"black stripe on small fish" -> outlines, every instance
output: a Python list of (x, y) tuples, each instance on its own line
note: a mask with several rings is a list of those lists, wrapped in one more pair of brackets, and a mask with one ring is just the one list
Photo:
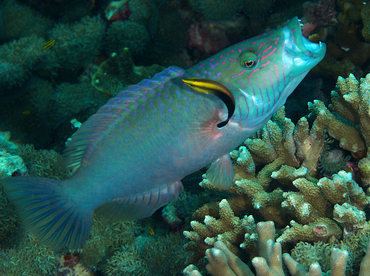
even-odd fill
[(47, 50), (51, 48), (53, 45), (54, 47), (55, 41), (56, 43), (55, 39), (53, 39), (47, 42), (43, 45), (42, 50)]
[(221, 128), (225, 126), (233, 115), (235, 110), (235, 100), (231, 92), (223, 85), (215, 81), (206, 79), (192, 78), (187, 79), (182, 79), (183, 82), (194, 89), (202, 93), (209, 93), (213, 94), (223, 101), (226, 106), (228, 110), (228, 116), (226, 120), (219, 123), (217, 125), (218, 128)]

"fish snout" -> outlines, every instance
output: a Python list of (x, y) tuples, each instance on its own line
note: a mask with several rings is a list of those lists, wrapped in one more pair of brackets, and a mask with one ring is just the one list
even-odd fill
[(283, 28), (284, 36), (283, 58), (285, 64), (289, 64), (293, 66), (293, 71), (298, 74), (308, 71), (318, 64), (324, 57), (326, 52), (326, 44), (322, 42), (316, 43), (312, 42), (307, 39), (302, 35), (301, 24), (297, 17), (295, 17), (289, 22), (287, 26)]

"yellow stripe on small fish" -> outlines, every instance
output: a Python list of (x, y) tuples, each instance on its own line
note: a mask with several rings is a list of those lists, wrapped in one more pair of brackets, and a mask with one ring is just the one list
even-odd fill
[(194, 78), (187, 79), (182, 79), (183, 82), (197, 91), (203, 93), (210, 93), (215, 95), (222, 100), (225, 104), (228, 110), (228, 118), (222, 122), (217, 124), (217, 128), (221, 128), (225, 126), (233, 115), (235, 110), (235, 100), (231, 92), (223, 85), (215, 81), (206, 79)]
[(26, 115), (30, 115), (31, 111), (27, 110), (25, 110), (21, 112), (23, 113), (21, 114)]
[(154, 232), (152, 228), (150, 227), (148, 227), (149, 229), (150, 236), (154, 236), (155, 233)]
[(53, 39), (47, 42), (43, 45), (42, 50), (47, 50), (51, 48), (53, 45), (54, 47), (55, 41), (56, 43), (55, 39)]

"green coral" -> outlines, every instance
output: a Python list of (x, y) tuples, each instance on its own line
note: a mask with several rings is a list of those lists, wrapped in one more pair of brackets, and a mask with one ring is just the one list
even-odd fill
[(128, 48), (124, 48), (122, 53), (119, 56), (115, 53), (108, 59), (101, 64), (97, 72), (93, 75), (92, 80), (92, 85), (98, 90), (111, 96), (115, 96), (119, 92), (125, 89), (128, 85), (135, 84), (139, 82), (144, 79), (152, 78), (155, 74), (163, 70), (164, 68), (160, 66), (155, 64), (151, 66), (143, 67), (145, 66), (135, 66), (132, 60), (130, 52)]
[(135, 237), (135, 232), (140, 228), (141, 224), (137, 220), (114, 222), (116, 223), (106, 223), (100, 219), (99, 219), (94, 216), (90, 239), (87, 240), (82, 250), (83, 254), (82, 255), (83, 261), (87, 266), (91, 268), (98, 269), (104, 266), (107, 260), (114, 255), (116, 248), (120, 247), (124, 244), (130, 244), (134, 241)]
[(149, 271), (145, 265), (145, 262), (143, 258), (141, 258), (139, 248), (135, 246), (131, 245), (125, 245), (120, 248), (115, 253), (107, 262), (107, 264), (104, 270), (105, 274), (109, 276), (144, 275), (148, 275)]
[(180, 233), (175, 234), (170, 234), (160, 237), (139, 237), (133, 244), (121, 246), (109, 260), (103, 270), (105, 274), (109, 276), (144, 275), (162, 276), (166, 275), (170, 276), (175, 275), (183, 268), (184, 264), (187, 264), (191, 253), (185, 252), (183, 247), (184, 239)]
[(43, 16), (36, 11), (30, 8), (29, 6), (18, 3), (18, 1), (6, 0), (0, 6), (0, 24), (1, 28), (0, 37), (0, 42), (5, 42), (27, 36), (34, 35), (45, 38), (47, 31), (53, 24), (51, 20)]
[(144, 26), (138, 23), (130, 21), (116, 21), (118, 22), (113, 22), (107, 32), (105, 45), (105, 53), (109, 56), (113, 53), (117, 53), (121, 52), (125, 48), (130, 48), (131, 53), (134, 57), (140, 55), (144, 52), (145, 48), (148, 44), (150, 39), (150, 35)]
[(85, 17), (80, 20), (82, 21), (72, 24), (59, 24), (51, 30), (50, 38), (55, 39), (56, 43), (50, 50), (53, 54), (47, 62), (55, 65), (58, 64), (61, 68), (65, 68), (69, 69), (89, 64), (100, 54), (106, 23), (101, 17), (97, 16), (93, 17)]
[(43, 45), (45, 42), (43, 38), (38, 38), (34, 35), (29, 36), (1, 45), (0, 50), (0, 87), (2, 87), (3, 92), (0, 92), (0, 96), (4, 94), (10, 88), (22, 85), (25, 80), (29, 78), (34, 70), (46, 53), (41, 50)]
[(58, 268), (58, 264), (55, 253), (46, 247), (39, 244), (37, 240), (30, 234), (22, 237), (19, 243), (15, 246), (11, 248), (0, 251), (0, 257), (2, 260), (2, 266), (0, 266), (0, 274), (3, 275), (13, 276), (28, 275), (38, 275), (43, 276), (54, 275)]
[(306, 270), (315, 262), (319, 263), (323, 271), (326, 272), (330, 270), (330, 261), (332, 249), (337, 248), (341, 250), (347, 250), (349, 253), (349, 259), (347, 263), (346, 274), (347, 276), (358, 275), (361, 261), (365, 255), (367, 246), (370, 239), (370, 229), (364, 229), (352, 235), (345, 236), (342, 241), (329, 243), (318, 242), (311, 244), (304, 242), (299, 242), (294, 248), (291, 253), (292, 257), (298, 262), (303, 265)]
[(363, 23), (363, 28), (361, 32), (362, 36), (366, 42), (370, 42), (370, 3), (363, 2), (363, 6), (361, 11), (361, 15)]
[(103, 94), (99, 93), (88, 81), (82, 81), (78, 83), (62, 83), (57, 86), (54, 93), (50, 97), (46, 108), (48, 120), (54, 128), (55, 128), (65, 122), (69, 125), (70, 120), (74, 118), (78, 119), (79, 121), (83, 121), (96, 112), (98, 108), (104, 104), (107, 100), (107, 97)]
[(22, 145), (15, 149), (11, 149), (1, 144), (0, 148), (1, 147), (5, 148), (11, 154), (20, 156), (26, 165), (28, 174), (31, 176), (61, 179), (65, 177), (65, 175), (57, 169), (54, 165), (59, 158), (59, 154), (53, 150), (36, 150), (33, 145)]
[(18, 229), (20, 224), (17, 216), (14, 209), (10, 204), (3, 191), (1, 186), (0, 193), (0, 245), (2, 248), (10, 246), (15, 242), (19, 235)]

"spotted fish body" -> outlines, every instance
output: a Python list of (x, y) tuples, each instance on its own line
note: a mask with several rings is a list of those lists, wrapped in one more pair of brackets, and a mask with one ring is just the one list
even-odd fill
[[(152, 78), (130, 87), (111, 100), (96, 113), (87, 120), (71, 139), (64, 154), (64, 162), (71, 175), (68, 179), (62, 181), (28, 177), (7, 178), (1, 182), (8, 196), (16, 207), (22, 220), (42, 242), (56, 249), (64, 245), (73, 248), (81, 247), (89, 234), (94, 211), (107, 220), (142, 218), (149, 216), (161, 206), (176, 199), (182, 188), (180, 179), (210, 163), (209, 176), (219, 188), (229, 188), (233, 177), (232, 166), (228, 154), (246, 138), (263, 126), (266, 122), (285, 102), (287, 98), (310, 70), (324, 57), (326, 49), (324, 43), (314, 44), (302, 37), (299, 20), (294, 17), (287, 26), (238, 43), (187, 70), (176, 67), (170, 67)], [(227, 88), (235, 100), (235, 112), (223, 128), (217, 126), (228, 117), (228, 110), (223, 102), (213, 94), (200, 93), (183, 82), (193, 78), (212, 80)]]

